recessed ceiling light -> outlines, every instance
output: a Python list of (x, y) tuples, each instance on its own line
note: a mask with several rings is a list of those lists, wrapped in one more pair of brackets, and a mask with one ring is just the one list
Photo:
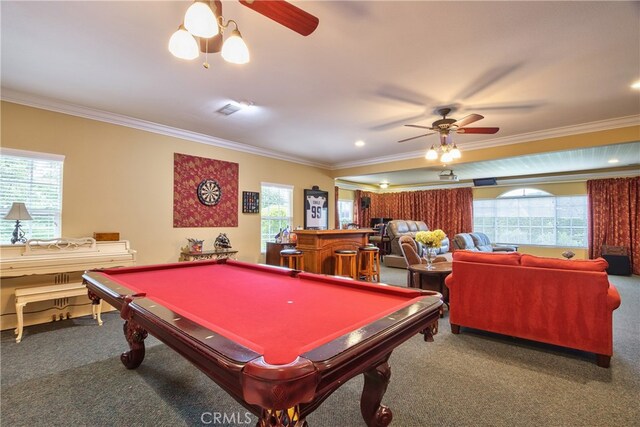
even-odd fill
[(379, 185), (381, 189), (385, 189), (388, 188), (389, 184), (387, 182), (383, 182), (379, 184)]
[(619, 160), (614, 158), (609, 160), (608, 159), (608, 163), (612, 164), (620, 162), (619, 161)]
[(361, 147), (365, 145), (365, 142), (361, 140), (359, 140), (355, 142), (355, 144), (357, 147)]
[(635, 89), (640, 90), (640, 80), (635, 82), (631, 85), (631, 88)]

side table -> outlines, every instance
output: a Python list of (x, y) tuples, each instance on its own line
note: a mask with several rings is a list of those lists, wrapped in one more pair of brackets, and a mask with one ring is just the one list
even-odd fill
[[(432, 263), (433, 269), (429, 270), (427, 268), (427, 264), (414, 264), (408, 266), (408, 272), (407, 283), (408, 287), (413, 287), (428, 290), (438, 291), (441, 295), (442, 293), (444, 305), (445, 303), (449, 309), (449, 292), (444, 282), (446, 276), (452, 272), (452, 262), (439, 262), (437, 263)], [(444, 309), (441, 307), (440, 317), (444, 317)]]

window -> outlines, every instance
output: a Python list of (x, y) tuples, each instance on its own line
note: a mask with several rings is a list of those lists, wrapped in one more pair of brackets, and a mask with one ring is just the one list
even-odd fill
[(261, 183), (261, 190), (261, 251), (266, 252), (266, 242), (275, 242), (275, 236), (283, 229), (288, 226), (292, 229), (293, 211), (293, 186), (281, 185), (277, 184)]
[(529, 245), (572, 247), (587, 247), (587, 196), (553, 196), (543, 191), (532, 189), (520, 189), (505, 193), (497, 199), (483, 200), (474, 200), (473, 204), (474, 214), (474, 231), (485, 232), (493, 242)]
[[(9, 211), (13, 202), (24, 202), (33, 220), (21, 222), (23, 230), (27, 238), (42, 239), (61, 237), (62, 182), (64, 156), (1, 148), (0, 153), (0, 218), (4, 217)], [(15, 225), (15, 221), (2, 220), (0, 224), (0, 242), (4, 244), (10, 242)]]
[(339, 221), (340, 224), (346, 224), (353, 223), (353, 211), (354, 201), (346, 199), (338, 201)]

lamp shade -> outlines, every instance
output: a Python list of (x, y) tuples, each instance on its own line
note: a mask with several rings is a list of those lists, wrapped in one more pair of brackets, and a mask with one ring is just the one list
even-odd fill
[(203, 38), (210, 38), (220, 33), (216, 17), (210, 7), (204, 3), (196, 1), (188, 8), (184, 18), (184, 26), (189, 32), (195, 36)]
[(169, 43), (169, 51), (175, 56), (181, 59), (191, 60), (197, 58), (199, 55), (199, 48), (197, 43), (193, 36), (181, 25), (177, 31), (171, 36)]
[(235, 28), (228, 39), (224, 42), (221, 53), (222, 56), (225, 61), (236, 64), (245, 64), (249, 62), (250, 56), (248, 48), (241, 36), (240, 32)]
[(425, 156), (426, 159), (431, 160), (436, 160), (438, 157), (438, 155), (434, 147), (432, 146), (427, 152)]
[(33, 220), (27, 209), (25, 203), (19, 202), (13, 202), (12, 206), (10, 210), (4, 219), (11, 220)]

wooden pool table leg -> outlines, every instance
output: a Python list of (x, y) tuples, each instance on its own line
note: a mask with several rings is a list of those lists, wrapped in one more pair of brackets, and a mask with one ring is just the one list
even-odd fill
[(369, 370), (364, 373), (364, 385), (361, 400), (361, 413), (368, 427), (384, 427), (391, 423), (393, 417), (392, 412), (389, 408), (381, 404), (382, 398), (385, 393), (390, 380), (391, 371), (387, 362), (389, 354), (384, 362)]
[(124, 322), (123, 329), (125, 336), (130, 348), (130, 350), (121, 354), (121, 360), (127, 369), (135, 369), (141, 364), (145, 356), (145, 349), (144, 340), (148, 334), (146, 330), (130, 319)]
[(262, 413), (255, 427), (308, 427), (308, 424), (306, 420), (301, 418), (300, 415), (299, 406), (285, 410), (271, 410), (263, 409)]

